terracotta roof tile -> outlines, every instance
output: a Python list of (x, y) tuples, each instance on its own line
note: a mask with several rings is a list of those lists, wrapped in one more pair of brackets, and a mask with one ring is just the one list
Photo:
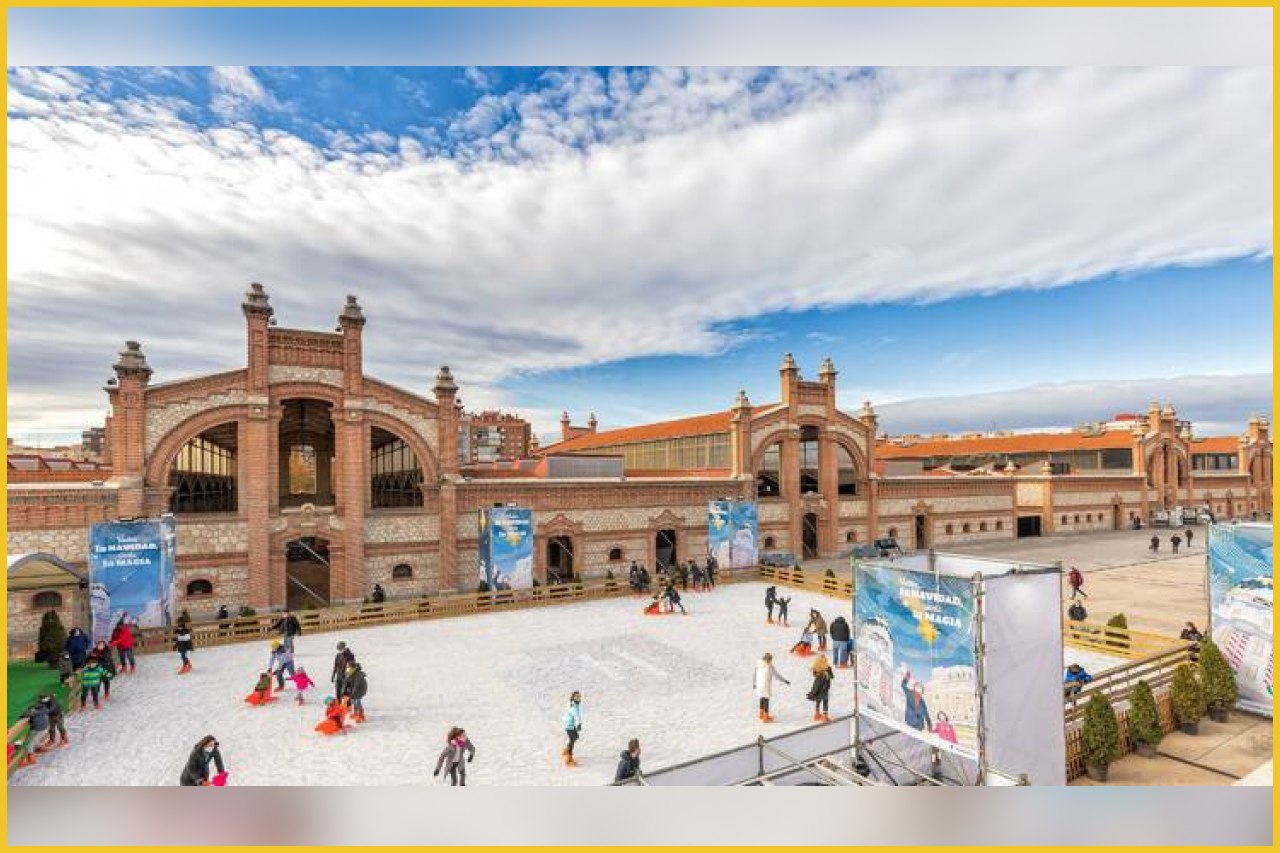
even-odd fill
[(1216, 437), (1207, 437), (1200, 439), (1194, 439), (1191, 444), (1191, 453), (1236, 453), (1239, 449), (1239, 439), (1235, 436), (1220, 436)]
[(1088, 435), (1080, 433), (1030, 433), (1014, 435), (958, 439), (927, 440), (904, 446), (888, 443), (878, 445), (875, 451), (877, 458), (915, 458), (935, 456), (979, 456), (991, 454), (1006, 454), (1101, 449), (1132, 448), (1134, 439), (1127, 431), (1108, 431), (1097, 435)]
[[(719, 412), (581, 435), (543, 448), (538, 452), (543, 455), (562, 453), (648, 441), (728, 432), (731, 427), (732, 409)], [(752, 407), (753, 414), (760, 413), (778, 404)]]

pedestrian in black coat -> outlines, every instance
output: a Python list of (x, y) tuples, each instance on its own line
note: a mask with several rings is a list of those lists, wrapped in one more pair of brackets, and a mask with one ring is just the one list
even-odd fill
[(368, 686), (365, 674), (359, 663), (353, 662), (346, 670), (343, 695), (348, 698), (354, 720), (361, 723), (365, 721), (365, 716), (362, 701), (367, 692)]
[(615, 773), (615, 782), (622, 782), (633, 778), (640, 772), (640, 745), (638, 739), (633, 738), (629, 741), (627, 749), (621, 752), (619, 764)]
[(285, 644), (292, 649), (293, 645), (293, 638), (302, 634), (302, 630), (298, 619), (288, 611), (285, 611), (280, 618), (271, 626), (273, 630), (280, 631), (284, 639)]
[(219, 774), (225, 773), (225, 769), (219, 748), (218, 741), (211, 735), (207, 735), (196, 744), (189, 756), (180, 777), (180, 786), (198, 786), (208, 784), (210, 779), (209, 767), (211, 763), (216, 767)]
[(354, 655), (344, 642), (338, 642), (337, 647), (337, 653), (334, 659), (333, 669), (331, 675), (331, 681), (334, 685), (334, 694), (338, 699), (343, 695), (347, 670), (355, 661)]
[(69, 741), (65, 725), (65, 710), (54, 694), (44, 694), (40, 700), (47, 712), (49, 720), (49, 735), (47, 746), (52, 747), (59, 738), (63, 746), (67, 745)]

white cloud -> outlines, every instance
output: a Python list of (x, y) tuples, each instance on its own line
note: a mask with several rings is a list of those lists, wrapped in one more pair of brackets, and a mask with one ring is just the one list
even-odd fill
[(256, 77), (251, 69), (243, 66), (218, 66), (210, 69), (211, 109), (224, 119), (233, 120), (246, 117), (253, 108), (278, 108), (278, 102)]
[(9, 382), (18, 390), (50, 387), (91, 401), (124, 337), (142, 339), (160, 379), (241, 362), (243, 345), (236, 306), (248, 281), (266, 282), (282, 325), (328, 328), (346, 293), (359, 293), (368, 315), (366, 358), (371, 371), (421, 391), (429, 387), (436, 365), (448, 362), (473, 398), (518, 371), (579, 366), (641, 356), (715, 353), (735, 343), (725, 324), (766, 313), (887, 300), (928, 300), (1021, 287), (1051, 287), (1103, 274), (1271, 253), (1271, 69), (1158, 68), (924, 71), (785, 70), (764, 83), (749, 69), (562, 74), (546, 91), (486, 96), (453, 130), (456, 159), (380, 135), (376, 149), (337, 140), (326, 150), (283, 132), (243, 123), (248, 108), (273, 104), (250, 70), (217, 68), (212, 74), (229, 126), (201, 131), (170, 103), (152, 99), (109, 103), (59, 93), (68, 80), (11, 74), (9, 133)]
[[(1173, 404), (1180, 418), (1190, 420), (1197, 435), (1241, 434), (1251, 413), (1269, 415), (1272, 409), (1272, 374), (1262, 374), (1214, 375), (1118, 380), (1087, 380), (1051, 383), (999, 392), (904, 400), (876, 407), (882, 429), (893, 434), (1000, 430), (1065, 428), (1088, 422), (1104, 421), (1119, 413), (1145, 414), (1150, 400)], [(841, 408), (856, 410), (857, 402), (842, 395)]]

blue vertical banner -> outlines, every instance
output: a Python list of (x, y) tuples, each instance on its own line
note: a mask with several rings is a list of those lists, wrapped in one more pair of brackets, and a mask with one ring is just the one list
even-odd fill
[(531, 588), (533, 580), (533, 526), (532, 511), (526, 508), (496, 507), (481, 509), (479, 523), (479, 555), (481, 578), (491, 591), (512, 589)]
[(1271, 524), (1214, 524), (1209, 527), (1207, 561), (1212, 636), (1235, 671), (1238, 694), (1237, 707), (1269, 716), (1273, 715), (1272, 647), (1273, 529)]
[(856, 567), (855, 600), (855, 649), (859, 712), (939, 748), (976, 759), (978, 727), (975, 634), (975, 586), (969, 579), (862, 563)]
[(753, 502), (735, 501), (711, 501), (708, 506), (708, 550), (721, 567), (736, 568), (755, 566), (759, 560), (758, 538), (759, 529), (757, 505)]
[(94, 524), (90, 531), (89, 555), (92, 632), (95, 639), (108, 639), (113, 626), (123, 618), (142, 627), (165, 627), (172, 624), (175, 580), (176, 532), (172, 514), (159, 519)]

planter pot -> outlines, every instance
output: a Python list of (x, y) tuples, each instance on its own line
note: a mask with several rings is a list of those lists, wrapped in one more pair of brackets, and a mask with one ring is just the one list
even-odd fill
[(1107, 780), (1108, 772), (1108, 766), (1104, 765), (1097, 765), (1087, 762), (1085, 766), (1087, 777), (1095, 781), (1104, 782)]
[(1157, 745), (1139, 743), (1135, 745), (1135, 750), (1138, 755), (1147, 758), (1154, 758), (1157, 754)]
[(1218, 723), (1226, 723), (1229, 719), (1229, 709), (1225, 708), (1209, 708), (1208, 712), (1211, 720)]
[(1194, 722), (1186, 723), (1179, 723), (1179, 730), (1185, 734), (1192, 735), (1198, 734), (1198, 721)]

